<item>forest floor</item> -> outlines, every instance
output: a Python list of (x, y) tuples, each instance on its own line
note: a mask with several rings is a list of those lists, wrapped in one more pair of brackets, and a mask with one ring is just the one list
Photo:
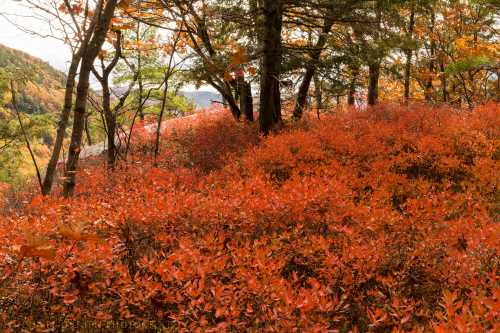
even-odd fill
[(281, 132), (261, 138), (256, 124), (236, 123), (225, 113), (214, 113), (169, 121), (163, 135), (160, 155), (155, 164), (152, 158), (153, 136), (143, 125), (137, 128), (130, 160), (111, 173), (100, 164), (89, 163), (78, 174), (77, 195), (67, 201), (56, 194), (49, 198), (25, 194), (26, 205), (0, 217), (0, 331), (165, 332), (496, 332), (500, 331), (500, 105), (492, 104), (470, 112), (422, 105), (399, 106), (386, 104), (366, 111), (346, 110), (284, 126)]

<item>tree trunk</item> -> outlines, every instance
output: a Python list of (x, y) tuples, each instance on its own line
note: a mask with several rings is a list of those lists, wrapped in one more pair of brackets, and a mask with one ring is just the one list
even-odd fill
[(89, 127), (89, 120), (90, 114), (86, 114), (85, 119), (85, 131), (87, 139), (87, 143), (90, 147), (93, 143), (92, 142), (92, 139)]
[(283, 0), (263, 0), (264, 21), (263, 34), (263, 54), (261, 74), (260, 114), (259, 118), (260, 130), (263, 134), (268, 134), (274, 126), (282, 121), (281, 116), (280, 78), (282, 55), (282, 43), (281, 36), (283, 16)]
[(158, 156), (159, 154), (160, 143), (161, 133), (161, 127), (164, 114), (168, 97), (168, 92), (169, 86), (168, 82), (169, 78), (169, 74), (167, 73), (165, 74), (164, 83), (165, 85), (162, 96), (162, 102), (160, 110), (160, 113), (158, 117), (157, 124), (155, 139), (154, 156), (154, 162), (156, 166)]
[(500, 103), (500, 72), (497, 68), (496, 74), (497, 78), (496, 93), (496, 102), (499, 103)]
[(306, 71), (299, 89), (295, 106), (293, 114), (294, 119), (300, 119), (302, 116), (304, 107), (306, 103), (310, 86), (311, 83), (317, 69), (318, 63), (320, 59), (321, 53), (327, 41), (327, 37), (332, 27), (333, 23), (330, 15), (325, 20), (323, 29), (321, 34), (311, 54), (311, 59), (306, 67)]
[(241, 111), (234, 96), (230, 85), (228, 82), (224, 82), (225, 85), (221, 92), (219, 91), (223, 97), (225, 102), (229, 105), (229, 108), (233, 116), (237, 121), (240, 119), (241, 115)]
[[(136, 46), (138, 47), (137, 52), (137, 70), (139, 74), (138, 79), (138, 114), (141, 121), (143, 121), (145, 117), (143, 109), (144, 107), (143, 97), (144, 89), (142, 74), (142, 56), (141, 51), (139, 48), (140, 46)], [(141, 39), (140, 32), (141, 34), (140, 27), (141, 23), (139, 22), (137, 23), (136, 36), (136, 41), (139, 45), (139, 43)]]
[(315, 93), (316, 107), (318, 114), (323, 108), (323, 97), (322, 92), (321, 81), (317, 74), (312, 78), (314, 79)]
[(316, 65), (309, 65), (306, 70), (298, 92), (294, 110), (293, 113), (293, 117), (296, 121), (301, 118), (303, 114), (303, 110), (306, 104), (309, 90), (314, 74), (316, 70)]
[(441, 76), (442, 94), (443, 101), (445, 104), (448, 100), (447, 81), (446, 75), (445, 72), (445, 68), (444, 63), (441, 62), (440, 65)]
[(18, 106), (16, 95), (16, 91), (14, 85), (14, 83), (11, 79), (10, 86), (12, 98), (12, 104), (18, 120), (21, 130), (23, 136), (28, 150), (30, 154), (33, 164), (35, 168), (38, 182), (41, 190), (42, 190), (42, 180), (40, 170), (34, 153), (31, 146), (26, 130), (24, 126)]
[(57, 130), (56, 138), (50, 159), (48, 163), (42, 187), (42, 192), (44, 196), (50, 194), (54, 180), (61, 151), (63, 144), (70, 115), (73, 104), (73, 95), (78, 68), (81, 58), (81, 54), (74, 54), (68, 71), (65, 89), (65, 94), (63, 107)]
[[(93, 32), (97, 23), (97, 16), (94, 16), (88, 28), (85, 32), (85, 37), (77, 51), (72, 56), (72, 58), (68, 72), (66, 81), (64, 102), (60, 120), (59, 121), (53, 150), (46, 171), (42, 187), (42, 191), (43, 195), (49, 195), (53, 185), (54, 179), (59, 161), (59, 157), (61, 152), (73, 104), (73, 97), (78, 69), (80, 63), (84, 52), (87, 47)], [(100, 7), (101, 2), (99, 2)]]
[[(429, 76), (427, 79), (425, 87), (425, 93), (424, 93), (426, 102), (427, 101), (431, 101), (432, 100), (433, 90), (433, 75), (435, 72), (435, 64), (434, 60), (435, 54), (435, 43), (433, 39), (431, 39), (430, 46), (430, 53), (429, 72)], [(435, 15), (433, 12), (431, 15), (431, 25), (430, 30), (432, 31), (434, 29), (435, 25)]]
[(73, 195), (76, 182), (76, 172), (78, 165), (79, 156), (81, 148), (82, 138), (88, 93), (89, 89), (89, 83), (90, 73), (92, 70), (93, 64), (103, 44), (113, 16), (118, 0), (108, 0), (105, 5), (103, 11), (99, 7), (95, 15), (98, 15), (99, 19), (88, 46), (85, 50), (82, 56), (82, 64), (80, 69), (80, 73), (75, 102), (73, 128), (66, 167), (64, 187), (64, 196), (68, 197)]
[[(412, 50), (409, 46), (405, 51), (406, 59), (405, 69), (404, 82), (404, 98), (407, 102), (410, 98), (411, 92), (410, 94), (411, 72), (411, 66), (412, 54), (413, 54)], [(413, 39), (413, 32), (415, 24), (415, 11), (413, 7), (411, 9), (409, 24), (407, 34), (409, 40)]]
[(348, 101), (347, 101), (349, 106), (353, 106), (355, 105), (355, 101), (357, 84), (356, 84), (359, 71), (359, 69), (357, 68), (353, 68), (352, 71), (351, 82), (350, 80), (348, 95)]
[(435, 70), (434, 66), (434, 62), (435, 61), (431, 60), (429, 66), (429, 77), (426, 82), (425, 87), (425, 99), (426, 101), (430, 101), (432, 100), (433, 90), (433, 81), (432, 76)]
[(240, 92), (240, 112), (244, 115), (246, 120), (250, 122), (254, 122), (253, 107), (253, 98), (252, 94), (251, 85), (249, 82), (246, 82), (244, 76), (238, 76), (238, 84)]
[(380, 62), (376, 62), (378, 63), (373, 63), (369, 65), (369, 76), (368, 97), (368, 105), (374, 106), (373, 105), (377, 104), (378, 100), (379, 79), (380, 73)]
[(101, 82), (103, 90), (103, 94), (102, 98), (103, 102), (103, 112), (105, 117), (107, 133), (107, 165), (109, 169), (113, 169), (115, 165), (116, 161), (116, 144), (115, 140), (116, 136), (116, 117), (114, 113), (111, 109), (111, 97), (108, 79), (107, 75)]

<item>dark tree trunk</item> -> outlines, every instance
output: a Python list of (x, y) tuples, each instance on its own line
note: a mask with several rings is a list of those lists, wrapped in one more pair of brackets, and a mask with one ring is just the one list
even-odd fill
[(42, 192), (44, 196), (50, 194), (53, 184), (65, 136), (73, 104), (73, 96), (78, 70), (83, 54), (87, 47), (93, 32), (97, 23), (97, 16), (94, 16), (88, 28), (85, 32), (85, 37), (77, 51), (73, 55), (68, 72), (66, 81), (64, 102), (60, 120), (59, 121), (54, 146), (46, 171), (42, 187)]
[(378, 96), (380, 69), (380, 62), (376, 62), (378, 63), (373, 63), (369, 65), (369, 75), (368, 96), (368, 105), (373, 105), (377, 104), (378, 100)]
[(316, 70), (316, 65), (309, 65), (305, 73), (298, 92), (294, 110), (293, 115), (294, 119), (298, 120), (302, 117), (304, 108), (307, 102), (307, 99), (311, 82), (312, 82), (313, 77)]
[[(170, 73), (166, 73), (164, 79), (164, 84), (165, 86), (162, 95), (162, 101), (160, 111), (160, 113), (158, 117), (156, 131), (155, 139), (154, 156), (155, 165), (156, 165), (160, 147), (161, 130), (162, 122), (166, 108), (168, 96), (169, 82), (168, 83), (169, 78), (169, 74)], [(168, 72), (171, 70), (169, 68)]]
[(283, 17), (283, 0), (263, 0), (264, 23), (263, 32), (263, 55), (261, 73), (261, 86), (259, 118), (260, 127), (260, 131), (265, 134), (269, 133), (275, 125), (281, 123), (281, 108), (280, 81), (282, 54), (282, 43), (281, 36)]
[(64, 103), (60, 119), (58, 123), (56, 138), (50, 159), (48, 163), (42, 187), (42, 192), (44, 196), (50, 194), (54, 180), (60, 155), (62, 148), (73, 104), (73, 95), (78, 68), (81, 58), (81, 54), (75, 54), (73, 57), (68, 71), (65, 92)]
[(500, 103), (500, 72), (498, 69), (496, 72), (497, 78), (496, 95), (496, 99), (497, 103)]
[[(429, 76), (427, 79), (425, 86), (425, 93), (424, 93), (426, 102), (427, 101), (431, 101), (432, 100), (433, 90), (433, 75), (435, 72), (435, 59), (434, 61), (435, 53), (435, 44), (434, 40), (431, 40), (430, 45), (430, 53), (429, 72)], [(435, 25), (435, 15), (433, 12), (431, 15), (431, 25), (430, 30), (432, 31), (434, 29)]]
[(353, 106), (355, 105), (355, 101), (357, 84), (357, 76), (358, 78), (359, 69), (357, 68), (353, 68), (351, 76), (351, 80), (349, 84), (348, 98), (348, 102), (347, 100), (349, 106)]
[(432, 100), (433, 90), (433, 84), (432, 75), (434, 72), (435, 71), (434, 62), (432, 59), (429, 65), (429, 69), (430, 77), (426, 80), (425, 89), (425, 99), (426, 101), (430, 101)]
[(321, 53), (327, 41), (327, 37), (333, 25), (333, 21), (330, 16), (326, 20), (325, 18), (324, 26), (321, 34), (313, 50), (310, 55), (311, 59), (307, 65), (305, 73), (299, 89), (295, 106), (293, 114), (294, 119), (300, 119), (302, 116), (304, 107), (306, 104), (310, 85), (318, 67), (318, 63), (320, 59)]
[[(404, 98), (406, 102), (410, 99), (411, 91), (410, 93), (411, 73), (411, 66), (412, 54), (413, 54), (412, 50), (409, 46), (405, 51), (406, 59), (405, 69), (404, 82)], [(408, 39), (412, 40), (415, 23), (415, 11), (413, 6), (411, 10), (409, 24), (407, 33)]]
[(318, 75), (314, 75), (315, 94), (316, 106), (317, 111), (319, 115), (319, 113), (323, 108), (323, 96), (322, 92), (321, 81)]
[[(144, 87), (142, 75), (142, 56), (141, 51), (138, 46), (137, 53), (137, 72), (139, 73), (138, 80), (138, 114), (141, 121), (143, 121), (145, 117), (144, 114), (144, 103), (143, 101)], [(136, 39), (137, 43), (139, 43), (141, 38), (140, 34), (141, 34), (140, 26), (141, 24), (139, 21), (137, 24), (136, 35)]]
[(249, 82), (246, 82), (244, 76), (238, 76), (238, 83), (240, 94), (240, 112), (244, 115), (246, 120), (250, 122), (254, 122), (253, 107), (253, 98), (252, 94), (251, 85)]
[[(105, 5), (103, 11), (99, 7), (95, 15), (98, 15), (99, 19), (88, 46), (85, 50), (82, 56), (82, 62), (76, 96), (75, 103), (73, 128), (66, 167), (64, 187), (64, 196), (67, 197), (73, 195), (76, 182), (76, 174), (81, 146), (89, 87), (90, 72), (92, 71), (93, 64), (103, 44), (113, 16), (118, 0), (108, 0)], [(101, 1), (98, 6), (102, 7)]]
[(448, 100), (447, 81), (446, 75), (445, 72), (445, 68), (444, 63), (441, 62), (440, 64), (441, 78), (442, 90), (442, 94), (443, 102), (445, 102), (445, 104)]
[(102, 100), (103, 102), (103, 111), (105, 118), (107, 134), (107, 165), (109, 169), (113, 169), (115, 165), (116, 161), (116, 144), (115, 140), (116, 136), (116, 117), (114, 113), (111, 109), (111, 97), (107, 74), (100, 84), (102, 84), (103, 92)]
[(139, 72), (135, 72), (134, 76), (130, 83), (128, 88), (124, 94), (120, 98), (117, 104), (111, 109), (111, 92), (109, 84), (109, 79), (112, 72), (122, 55), (122, 35), (119, 30), (116, 34), (115, 54), (110, 63), (106, 67), (102, 61), (102, 75), (99, 74), (95, 68), (92, 69), (93, 73), (100, 83), (102, 88), (102, 107), (104, 115), (104, 120), (107, 136), (107, 165), (110, 170), (115, 169), (116, 161), (118, 155), (117, 142), (117, 113), (123, 106), (126, 100), (133, 88), (139, 76)]
[(87, 139), (87, 143), (90, 147), (93, 143), (92, 142), (92, 139), (89, 127), (89, 122), (90, 114), (87, 114), (85, 118), (85, 132)]
[(235, 120), (239, 120), (241, 116), (241, 111), (233, 94), (231, 87), (229, 83), (225, 82), (225, 87), (220, 92), (225, 102), (228, 105), (231, 112)]

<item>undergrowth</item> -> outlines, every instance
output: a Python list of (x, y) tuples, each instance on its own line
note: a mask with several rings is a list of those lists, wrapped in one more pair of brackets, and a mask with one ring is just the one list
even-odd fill
[(166, 130), (156, 168), (151, 160), (152, 138), (144, 131), (135, 137), (133, 157), (111, 174), (97, 164), (78, 173), (79, 187), (74, 199), (34, 197), (29, 204), (0, 218), (0, 329), (10, 331), (116, 331), (117, 324), (125, 331), (219, 332), (498, 332), (500, 328), (500, 239), (500, 191), (499, 187), (500, 105), (489, 105), (468, 113), (445, 108), (385, 105), (366, 111), (338, 112), (318, 120), (305, 120), (266, 138), (259, 137), (255, 126), (235, 123), (228, 116), (214, 115), (179, 121)]

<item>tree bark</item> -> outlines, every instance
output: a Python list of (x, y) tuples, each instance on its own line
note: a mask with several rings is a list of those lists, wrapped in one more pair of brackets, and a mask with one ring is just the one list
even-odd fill
[(107, 165), (109, 169), (113, 169), (115, 165), (116, 161), (116, 145), (115, 141), (116, 135), (116, 117), (111, 108), (111, 95), (109, 86), (108, 75), (104, 74), (104, 76), (101, 81), (101, 84), (103, 92), (102, 100), (103, 106), (103, 111), (105, 119), (107, 135)]
[[(137, 54), (137, 70), (139, 74), (138, 79), (138, 114), (141, 121), (143, 121), (145, 117), (144, 114), (144, 106), (143, 99), (144, 87), (142, 75), (142, 58), (141, 51), (138, 45)], [(139, 43), (141, 39), (140, 32), (141, 34), (140, 27), (140, 22), (137, 23), (136, 36), (136, 41), (139, 46)]]
[(40, 170), (35, 156), (30, 143), (26, 130), (24, 126), (18, 106), (16, 96), (16, 91), (14, 85), (14, 83), (11, 79), (10, 86), (12, 98), (12, 104), (18, 120), (21, 130), (23, 136), (25, 140), (26, 146), (30, 154), (36, 173), (38, 182), (41, 190), (42, 190), (42, 180)]
[(116, 146), (116, 131), (117, 127), (116, 114), (116, 110), (111, 108), (111, 92), (109, 84), (109, 79), (113, 70), (116, 66), (122, 54), (121, 43), (121, 33), (119, 30), (116, 34), (115, 55), (109, 64), (105, 66), (103, 61), (101, 61), (102, 67), (102, 77), (92, 66), (92, 71), (100, 83), (102, 88), (102, 107), (106, 124), (107, 138), (107, 143), (108, 147), (107, 152), (107, 165), (109, 169), (114, 169), (116, 162), (117, 151)]
[[(406, 60), (405, 68), (404, 83), (404, 97), (405, 101), (409, 100), (411, 96), (410, 88), (411, 78), (411, 62), (413, 53), (411, 48), (409, 47), (405, 50)], [(413, 7), (411, 9), (410, 17), (407, 34), (409, 40), (412, 40), (415, 23), (415, 11)]]
[(275, 125), (281, 123), (281, 106), (280, 81), (282, 54), (282, 44), (281, 35), (283, 19), (283, 0), (263, 0), (264, 23), (263, 34), (263, 53), (261, 75), (260, 114), (259, 119), (260, 127), (260, 131), (265, 134), (269, 133)]
[[(430, 53), (429, 72), (429, 76), (427, 79), (425, 86), (425, 93), (424, 91), (425, 99), (426, 101), (430, 101), (432, 100), (433, 90), (433, 75), (435, 72), (435, 63), (434, 59), (435, 55), (435, 41), (431, 39), (430, 46)], [(434, 29), (435, 25), (435, 15), (433, 12), (431, 15), (431, 25), (430, 30), (432, 31)]]
[(323, 94), (321, 84), (321, 80), (316, 73), (313, 78), (314, 82), (315, 90), (314, 94), (315, 92), (316, 107), (318, 115), (319, 115), (319, 113), (323, 108)]
[(85, 32), (85, 37), (77, 51), (72, 56), (72, 58), (68, 72), (66, 81), (64, 102), (60, 120), (59, 121), (55, 141), (50, 160), (49, 160), (43, 181), (42, 190), (43, 195), (48, 195), (51, 191), (59, 161), (59, 157), (61, 152), (73, 104), (73, 97), (78, 69), (84, 52), (87, 47), (93, 32), (97, 23), (97, 16), (94, 16), (88, 28)]
[(42, 192), (44, 196), (50, 194), (54, 180), (61, 151), (73, 104), (73, 95), (78, 68), (81, 58), (81, 54), (74, 54), (68, 72), (65, 90), (65, 94), (63, 107), (57, 130), (56, 138), (50, 159), (47, 166), (42, 186)]
[(355, 68), (352, 69), (351, 74), (351, 80), (349, 84), (348, 98), (348, 102), (347, 100), (349, 106), (353, 106), (355, 105), (355, 101), (357, 84), (357, 78), (359, 73), (359, 69), (355, 67)]
[(113, 16), (118, 0), (108, 0), (102, 10), (102, 1), (99, 2), (96, 14), (99, 18), (88, 46), (85, 50), (82, 56), (82, 61), (75, 103), (73, 128), (66, 167), (65, 179), (63, 192), (65, 197), (73, 196), (76, 180), (76, 172), (78, 165), (79, 156), (81, 148), (82, 138), (89, 86), (90, 73), (94, 62), (103, 44)]
[(379, 92), (378, 93), (379, 87), (380, 66), (380, 62), (375, 62), (377, 63), (373, 63), (369, 64), (369, 75), (368, 98), (368, 105), (374, 106), (373, 105), (377, 104)]
[(240, 112), (244, 115), (246, 120), (250, 122), (254, 122), (253, 107), (253, 98), (252, 94), (251, 85), (249, 82), (246, 82), (244, 76), (238, 76), (238, 84), (240, 92)]
[(324, 25), (322, 31), (314, 48), (310, 55), (311, 59), (307, 65), (305, 73), (299, 89), (294, 110), (293, 115), (294, 119), (300, 119), (302, 116), (304, 107), (306, 103), (311, 82), (316, 72), (322, 51), (327, 41), (327, 37), (333, 25), (333, 20), (330, 14), (325, 20)]
[(446, 75), (445, 72), (445, 67), (443, 62), (441, 62), (440, 65), (441, 76), (442, 94), (443, 101), (445, 104), (448, 100), (447, 81)]
[(87, 138), (87, 142), (90, 147), (93, 144), (91, 135), (89, 127), (89, 120), (90, 114), (86, 114), (85, 119), (85, 133)]

